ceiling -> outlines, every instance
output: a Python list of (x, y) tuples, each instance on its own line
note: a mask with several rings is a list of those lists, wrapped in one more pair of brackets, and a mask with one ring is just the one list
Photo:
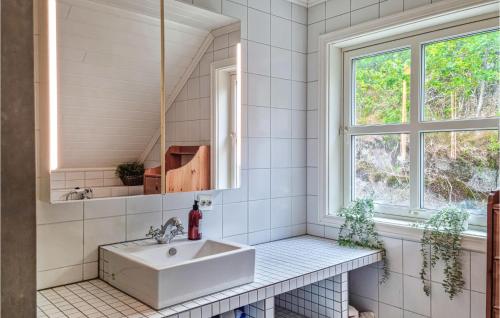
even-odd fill
[[(160, 122), (160, 25), (158, 0), (57, 0), (58, 13), (59, 129), (59, 168), (79, 168), (112, 167), (122, 162), (138, 160), (159, 128)], [(198, 52), (210, 36), (210, 31), (235, 22), (236, 20), (172, 0), (166, 0), (166, 70), (168, 77), (166, 84), (167, 99), (176, 92), (175, 88), (195, 61)]]

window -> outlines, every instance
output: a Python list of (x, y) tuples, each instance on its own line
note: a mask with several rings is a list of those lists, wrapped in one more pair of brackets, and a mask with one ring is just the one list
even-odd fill
[[(425, 218), (448, 204), (468, 210), (472, 214), (471, 224), (484, 225), (488, 192), (499, 187), (499, 154), (500, 78), (500, 34), (497, 17), (457, 23), (452, 26), (414, 31), (410, 34), (381, 39), (371, 43), (342, 48), (341, 53), (343, 76), (341, 85), (333, 80), (331, 62), (335, 57), (330, 50), (330, 70), (328, 83), (329, 117), (332, 123), (332, 102), (336, 84), (342, 93), (338, 100), (343, 104), (338, 132), (344, 142), (337, 142), (343, 155), (341, 167), (336, 171), (336, 158), (329, 158), (328, 197), (330, 201), (338, 199), (339, 188), (331, 185), (341, 179), (338, 183), (343, 190), (341, 198), (344, 205), (357, 198), (373, 197), (378, 214), (395, 218)], [(330, 123), (327, 151), (331, 156), (335, 137)], [(329, 208), (326, 214), (336, 214), (335, 209)]]

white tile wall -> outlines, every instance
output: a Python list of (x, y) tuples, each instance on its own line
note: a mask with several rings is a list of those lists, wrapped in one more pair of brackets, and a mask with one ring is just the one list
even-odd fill
[[(304, 233), (307, 219), (307, 233), (335, 238), (339, 230), (316, 224), (317, 206), (318, 121), (317, 114), (317, 35), (323, 32), (342, 28), (363, 20), (376, 18), (430, 3), (426, 0), (388, 0), (382, 1), (360, 0), (331, 0), (308, 9), (279, 0), (215, 0), (194, 3), (242, 19), (243, 70), (248, 70), (248, 77), (243, 120), (244, 144), (248, 147), (248, 160), (242, 173), (242, 188), (232, 190), (216, 191), (217, 201), (213, 211), (206, 212), (203, 221), (203, 232), (207, 237), (226, 238), (256, 244)], [(103, 203), (49, 205), (40, 203), (37, 215), (39, 236), (38, 253), (42, 261), (39, 265), (38, 286), (42, 288), (89, 278), (95, 275), (93, 252), (97, 245), (84, 235), (84, 224), (101, 223), (108, 229), (117, 227), (116, 241), (126, 237), (128, 219), (132, 217), (143, 221), (156, 212), (149, 207), (160, 200), (163, 221), (172, 216), (179, 216), (187, 223), (187, 215), (194, 197), (193, 193), (166, 195), (163, 200), (150, 197), (143, 202), (116, 201)], [(443, 310), (450, 306), (446, 299), (424, 296), (418, 276), (421, 261), (418, 242), (405, 241), (395, 238), (384, 238), (391, 266), (391, 279), (384, 285), (378, 285), (378, 270), (373, 267), (361, 276), (373, 286), (362, 287), (358, 273), (351, 275), (352, 284), (358, 284), (358, 292), (351, 294), (351, 301), (364, 309), (371, 309), (381, 318), (403, 317), (407, 318), (438, 317), (453, 317)], [(470, 281), (459, 308), (471, 318), (484, 316), (484, 279), (481, 274), (485, 255), (471, 251), (466, 271)], [(66, 259), (58, 257), (65, 247), (58, 241), (66, 239), (68, 225), (79, 238), (65, 242), (72, 255)], [(200, 77), (207, 75), (215, 53), (209, 53), (202, 60), (198, 68)], [(201, 95), (204, 86), (191, 83), (191, 94)], [(208, 115), (208, 99), (200, 100), (200, 113)], [(291, 37), (276, 38), (277, 30), (287, 30), (291, 29)], [(217, 47), (225, 45), (226, 39), (217, 39)], [(264, 148), (264, 155), (254, 153), (258, 147)], [(258, 138), (265, 147), (250, 142)], [(119, 227), (108, 219), (116, 221), (124, 219)], [(55, 264), (47, 258), (57, 255)], [(291, 185), (296, 178), (298, 188)], [(188, 96), (187, 88), (183, 95)]]

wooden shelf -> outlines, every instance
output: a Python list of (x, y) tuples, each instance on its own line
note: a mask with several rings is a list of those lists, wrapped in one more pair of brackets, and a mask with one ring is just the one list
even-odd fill
[[(166, 192), (185, 192), (209, 190), (211, 185), (210, 168), (210, 145), (201, 145), (199, 146), (170, 146), (165, 155)], [(161, 192), (161, 167), (154, 167), (156, 168), (146, 169), (144, 177), (144, 194), (155, 194)]]

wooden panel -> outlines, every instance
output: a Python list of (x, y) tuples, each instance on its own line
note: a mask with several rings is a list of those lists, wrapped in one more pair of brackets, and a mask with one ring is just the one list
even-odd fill
[(493, 236), (494, 240), (493, 247), (494, 245), (493, 256), (496, 257), (500, 257), (500, 225), (499, 227), (500, 221), (500, 209), (499, 211), (498, 209), (494, 211), (494, 217), (493, 215), (495, 225), (493, 229)]
[[(170, 146), (165, 156), (166, 186), (166, 192), (186, 192), (206, 190), (210, 190), (210, 146), (204, 145), (202, 146)], [(159, 167), (147, 169), (145, 173), (145, 194), (150, 194), (157, 193), (157, 186), (160, 175)]]
[(486, 301), (486, 318), (500, 318), (500, 209), (500, 191), (496, 191), (491, 193), (488, 198), (487, 215), (487, 262)]
[(493, 267), (493, 281), (494, 283), (492, 297), (493, 301), (492, 302), (493, 306), (497, 308), (500, 308), (500, 284), (498, 283), (500, 278), (500, 260), (496, 259), (498, 260), (494, 260)]

